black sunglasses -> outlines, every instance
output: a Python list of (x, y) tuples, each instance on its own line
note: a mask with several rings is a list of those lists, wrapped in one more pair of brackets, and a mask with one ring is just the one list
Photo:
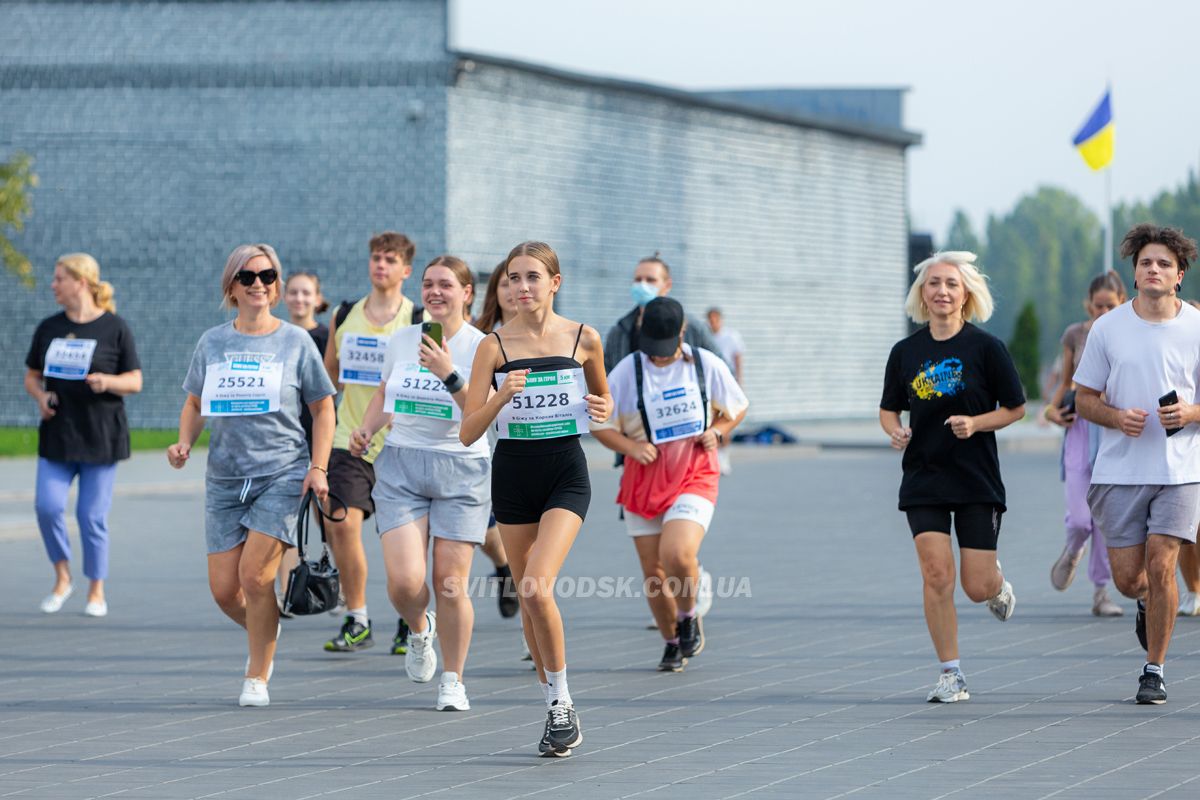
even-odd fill
[(234, 279), (244, 287), (249, 287), (253, 285), (256, 279), (261, 279), (263, 286), (269, 286), (275, 283), (278, 278), (278, 271), (273, 268), (269, 268), (257, 272), (249, 270), (240, 270), (234, 275)]

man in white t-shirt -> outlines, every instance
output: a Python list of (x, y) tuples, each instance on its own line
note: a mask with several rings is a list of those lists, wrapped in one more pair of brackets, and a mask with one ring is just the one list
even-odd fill
[(1197, 244), (1178, 230), (1141, 223), (1129, 231), (1121, 244), (1121, 256), (1133, 259), (1135, 298), (1093, 322), (1075, 378), (1078, 411), (1085, 419), (1104, 427), (1087, 499), (1094, 518), (1106, 541), (1115, 585), (1124, 595), (1137, 599), (1136, 633), (1147, 654), (1136, 699), (1140, 704), (1162, 704), (1166, 699), (1163, 666), (1172, 631), (1178, 602), (1175, 571), (1181, 543), (1195, 541), (1200, 512), (1200, 405), (1196, 405), (1200, 384), (1200, 311), (1176, 298), (1189, 263), (1197, 257)]

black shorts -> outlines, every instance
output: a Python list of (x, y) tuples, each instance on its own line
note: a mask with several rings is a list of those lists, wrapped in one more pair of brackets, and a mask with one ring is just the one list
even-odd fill
[(987, 504), (966, 504), (949, 506), (916, 506), (905, 510), (909, 526), (913, 536), (926, 532), (951, 533), (951, 518), (953, 515), (953, 526), (960, 548), (996, 551), (1003, 512), (998, 507)]
[(576, 439), (569, 446), (549, 452), (542, 451), (528, 454), (512, 452), (513, 448), (498, 447), (493, 457), (492, 472), (492, 494), (493, 512), (498, 523), (508, 525), (537, 523), (546, 511), (559, 507), (575, 513), (582, 519), (586, 517), (591, 495), (590, 480), (585, 453)]
[(332, 449), (328, 469), (328, 480), (330, 492), (345, 504), (347, 508), (358, 508), (364, 512), (364, 519), (368, 518), (375, 512), (372, 496), (375, 480), (373, 465), (343, 449)]

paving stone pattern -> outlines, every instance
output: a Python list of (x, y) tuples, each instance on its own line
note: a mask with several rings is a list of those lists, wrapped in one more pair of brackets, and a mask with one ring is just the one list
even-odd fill
[[(246, 640), (209, 599), (205, 580), (199, 464), (169, 477), (149, 455), (124, 466), (112, 518), (114, 543), (108, 619), (85, 619), (79, 593), (57, 617), (36, 612), (51, 575), (32, 523), (30, 462), (0, 462), (0, 543), (8, 583), (0, 616), (0, 797), (61, 798), (359, 797), (602, 798), (652, 797), (1111, 798), (1193, 797), (1200, 771), (1193, 754), (1200, 743), (1200, 621), (1181, 618), (1166, 669), (1169, 703), (1159, 708), (1131, 704), (1141, 660), (1130, 617), (1094, 619), (1085, 574), (1063, 595), (1050, 588), (1047, 572), (1062, 545), (1062, 506), (1054, 454), (1016, 453), (1002, 457), (1012, 506), (1004, 521), (1000, 553), (1019, 600), (1014, 618), (1003, 624), (959, 596), (962, 656), (973, 699), (948, 707), (923, 702), (938, 669), (921, 616), (920, 582), (906, 525), (894, 506), (899, 464), (892, 452), (842, 451), (817, 455), (738, 449), (702, 560), (719, 579), (748, 577), (753, 596), (718, 598), (706, 624), (708, 648), (679, 675), (654, 671), (661, 648), (641, 598), (572, 597), (563, 600), (571, 690), (582, 715), (586, 742), (570, 760), (536, 758), (544, 711), (533, 676), (521, 662), (517, 622), (499, 619), (492, 600), (480, 600), (466, 681), (473, 707), (467, 714), (434, 712), (435, 684), (413, 684), (383, 646), (394, 629), (374, 537), (367, 538), (372, 564), (369, 599), (380, 645), (365, 653), (343, 657), (320, 651), (338, 621), (324, 616), (285, 622), (269, 709), (236, 707)], [(609, 505), (617, 479), (600, 452), (592, 451), (594, 495), (591, 513), (563, 573), (569, 577), (636, 577), (635, 553)]]

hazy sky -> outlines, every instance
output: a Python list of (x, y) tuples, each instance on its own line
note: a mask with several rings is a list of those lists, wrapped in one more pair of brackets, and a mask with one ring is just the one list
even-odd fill
[(693, 89), (737, 87), (907, 87), (904, 124), (924, 136), (924, 143), (909, 152), (910, 200), (914, 228), (934, 231), (939, 243), (957, 206), (966, 209), (979, 229), (989, 213), (1005, 214), (1019, 196), (1043, 184), (1063, 186), (1100, 211), (1104, 202), (1103, 176), (1088, 169), (1070, 143), (1111, 80), (1117, 139), (1112, 181), (1114, 201), (1144, 199), (1182, 182), (1200, 162), (1200, 77), (1195, 39), (1200, 26), (1200, 3), (1187, 0), (1135, 2), (1046, 0), (980, 3), (944, 0), (794, 0), (452, 0), (452, 46), (581, 71)]

